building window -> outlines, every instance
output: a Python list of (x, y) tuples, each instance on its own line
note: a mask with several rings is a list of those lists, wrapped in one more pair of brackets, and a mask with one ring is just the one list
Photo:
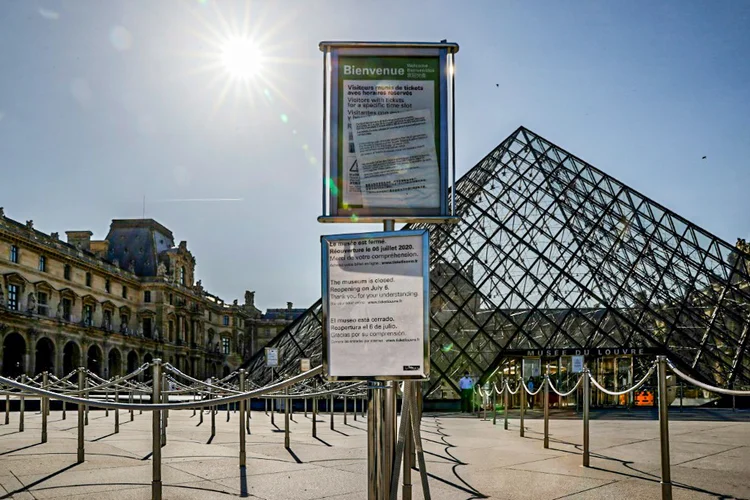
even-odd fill
[(208, 319), (210, 323), (212, 320), (212, 313), (209, 309), (208, 314)]
[(40, 255), (39, 259), (39, 263), (38, 270), (41, 272), (45, 272), (47, 271), (46, 260), (46, 256), (42, 255)]
[(108, 294), (110, 292), (111, 288), (111, 283), (109, 278), (105, 279), (105, 290)]
[(144, 291), (144, 302), (146, 303), (150, 303), (151, 301), (151, 291), (147, 291)]
[(123, 298), (127, 298), (127, 295), (128, 291), (127, 286), (123, 286), (122, 289), (122, 296)]
[(229, 326), (229, 316), (225, 315), (223, 318), (223, 325), (225, 326)]
[(91, 287), (92, 285), (92, 276), (90, 272), (87, 272), (85, 276), (85, 282), (87, 287)]
[(83, 322), (85, 326), (92, 326), (93, 322), (93, 309), (91, 305), (84, 305), (83, 310)]
[(171, 320), (169, 320), (168, 325), (168, 339), (169, 343), (174, 341), (174, 322)]
[(169, 293), (169, 304), (172, 305), (173, 305), (173, 294), (171, 293)]
[(18, 285), (8, 284), (8, 309), (16, 311), (19, 309), (19, 303), (18, 299), (19, 295), (19, 289)]
[(19, 251), (17, 246), (15, 245), (11, 245), (10, 250), (10, 262), (14, 263), (18, 263), (19, 257)]
[(69, 264), (65, 264), (64, 267), (64, 279), (69, 280), (71, 279), (71, 267)]
[(180, 284), (184, 286), (186, 283), (185, 271), (185, 267), (183, 265), (180, 269), (179, 280)]
[(230, 354), (230, 339), (226, 337), (222, 337), (222, 353), (226, 355)]
[(120, 331), (123, 333), (127, 333), (129, 320), (128, 316), (125, 314), (121, 314), (120, 321), (121, 321), (120, 326)]
[(143, 333), (145, 337), (151, 338), (152, 334), (152, 327), (151, 318), (143, 318)]
[(46, 293), (42, 292), (37, 292), (38, 314), (46, 316), (48, 315), (48, 298)]
[(112, 326), (112, 316), (111, 311), (107, 310), (104, 311), (104, 316), (103, 325), (106, 330), (111, 330)]
[(65, 297), (62, 301), (62, 307), (63, 319), (67, 321), (71, 321), (72, 302), (70, 299), (66, 298)]

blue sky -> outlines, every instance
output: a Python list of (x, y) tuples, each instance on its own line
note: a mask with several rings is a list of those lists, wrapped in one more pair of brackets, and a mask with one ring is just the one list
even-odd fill
[[(320, 212), (321, 96), (321, 40), (451, 40), (459, 43), (457, 82), (457, 154), (459, 174), (466, 171), (520, 125), (524, 125), (731, 243), (737, 236), (750, 237), (750, 57), (750, 2), (486, 1), (457, 2), (385, 1), (262, 1), (30, 0), (4, 3), (0, 13), (0, 205), (15, 220), (35, 219), (35, 227), (47, 232), (87, 228), (103, 239), (113, 218), (141, 217), (144, 195), (147, 215), (169, 227), (197, 257), (198, 277), (209, 290), (227, 299), (240, 298), (245, 289), (256, 290), (260, 307), (282, 307), (287, 300), (306, 307), (320, 296), (319, 236), (324, 233), (375, 229), (371, 225), (323, 226), (315, 221)], [(221, 43), (238, 33), (254, 37), (265, 57), (261, 77), (242, 85), (231, 82), (221, 61)], [(222, 198), (241, 201), (167, 201)]]

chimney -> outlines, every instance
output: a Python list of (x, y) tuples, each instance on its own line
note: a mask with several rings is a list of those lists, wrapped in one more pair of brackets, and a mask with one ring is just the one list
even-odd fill
[(293, 303), (291, 302), (287, 302), (287, 310), (290, 311), (291, 311), (293, 307)]
[(90, 231), (66, 231), (67, 238), (67, 242), (81, 250), (90, 251), (91, 237), (94, 234)]

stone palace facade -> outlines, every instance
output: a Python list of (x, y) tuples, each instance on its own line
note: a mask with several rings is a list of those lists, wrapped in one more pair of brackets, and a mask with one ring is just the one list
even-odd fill
[(66, 231), (67, 241), (62, 241), (57, 233), (46, 234), (34, 229), (32, 220), (23, 224), (6, 217), (0, 207), (0, 340), (3, 349), (0, 371), (4, 376), (32, 375), (45, 371), (61, 376), (82, 365), (103, 377), (120, 376), (157, 357), (198, 378), (223, 375), (236, 368), (302, 312), (288, 303), (286, 313), (263, 314), (254, 304), (254, 292), (246, 291), (243, 303), (227, 303), (203, 289), (200, 281), (194, 282), (196, 261), (184, 240), (176, 244), (171, 231), (152, 219), (113, 220), (105, 240), (94, 241), (90, 231)]

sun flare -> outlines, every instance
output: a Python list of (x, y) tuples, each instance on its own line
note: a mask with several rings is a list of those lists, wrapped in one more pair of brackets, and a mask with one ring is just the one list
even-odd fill
[(234, 78), (242, 80), (247, 80), (259, 75), (263, 67), (263, 54), (259, 47), (252, 40), (245, 38), (234, 38), (226, 41), (221, 50), (221, 60), (227, 72)]

